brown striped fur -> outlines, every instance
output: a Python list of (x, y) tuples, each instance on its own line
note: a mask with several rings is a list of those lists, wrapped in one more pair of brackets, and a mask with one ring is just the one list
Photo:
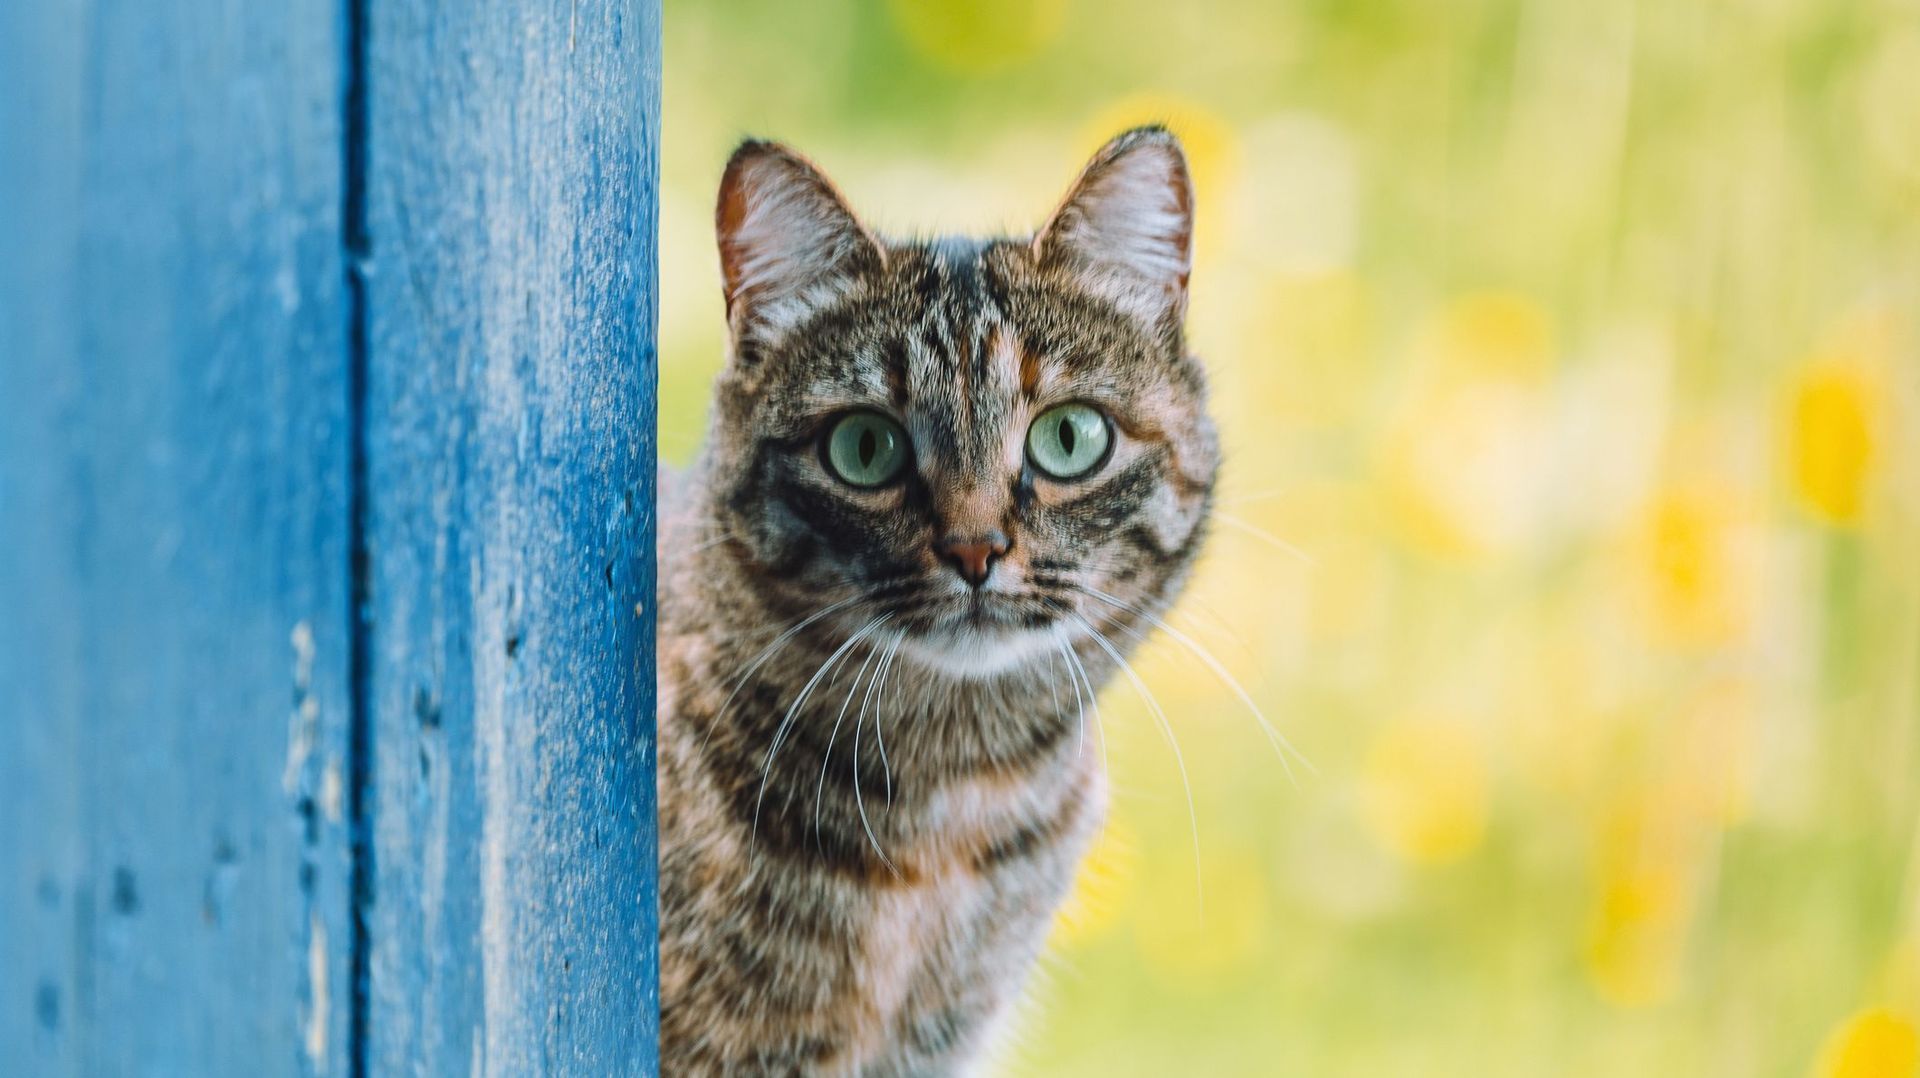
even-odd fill
[[(669, 501), (663, 528), (659, 801), (662, 833), (662, 1067), (667, 1074), (949, 1074), (967, 1063), (1021, 985), (1104, 809), (1105, 790), (1086, 700), (1115, 666), (1095, 630), (1124, 655), (1181, 588), (1203, 534), (1219, 457), (1200, 368), (1181, 343), (1191, 236), (1191, 186), (1177, 142), (1158, 128), (1123, 134), (1098, 155), (1035, 238), (884, 243), (862, 228), (818, 170), (780, 145), (746, 143), (728, 165), (717, 215), (733, 342), (702, 457)], [(906, 428), (914, 457), (899, 482), (864, 490), (839, 481), (823, 463), (821, 442), (833, 420), (855, 407), (887, 413)], [(1079, 481), (1054, 481), (1025, 463), (1026, 429), (1041, 410), (1066, 401), (1092, 402), (1110, 418), (1114, 444), (1105, 462)], [(970, 588), (935, 549), (942, 536), (998, 532), (1008, 539), (984, 586)]]

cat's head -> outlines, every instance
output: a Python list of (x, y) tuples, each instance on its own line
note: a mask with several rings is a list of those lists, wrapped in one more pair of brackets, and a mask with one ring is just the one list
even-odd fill
[(933, 668), (973, 677), (1055, 657), (1062, 642), (1112, 628), (1124, 607), (1161, 608), (1189, 572), (1205, 525), (1219, 455), (1199, 363), (1185, 352), (1182, 333), (1193, 237), (1193, 188), (1178, 140), (1158, 127), (1123, 133), (1092, 159), (1047, 222), (1032, 237), (889, 243), (867, 230), (814, 165), (777, 143), (747, 142), (730, 159), (721, 186), (716, 220), (732, 342), (707, 453), (706, 480), (722, 556), (740, 560), (758, 586), (800, 612), (845, 603), (819, 621), (842, 637), (861, 632), (902, 637), (901, 651)]

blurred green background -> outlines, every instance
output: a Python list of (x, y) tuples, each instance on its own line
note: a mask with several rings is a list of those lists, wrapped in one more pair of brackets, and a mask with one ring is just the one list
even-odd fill
[(1116, 783), (1115, 811), (997, 1071), (1015, 1075), (1913, 1075), (1920, 1018), (1920, 263), (1920, 5), (1889, 0), (1218, 0), (667, 2), (662, 213), (661, 448), (677, 464), (695, 451), (724, 338), (710, 211), (720, 165), (742, 135), (781, 137), (819, 160), (873, 225), (898, 232), (1032, 229), (1093, 147), (1128, 124), (1161, 119), (1187, 139), (1201, 201), (1190, 338), (1211, 369), (1228, 455), (1219, 529), (1177, 623), (1239, 680), (1315, 767), (1290, 779), (1239, 699), (1205, 664), (1163, 639), (1137, 665), (1175, 724), (1190, 776), (1200, 850), (1173, 755), (1124, 681), (1102, 700)]

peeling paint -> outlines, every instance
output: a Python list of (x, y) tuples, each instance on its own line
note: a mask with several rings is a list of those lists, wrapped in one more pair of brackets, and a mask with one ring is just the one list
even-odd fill
[(303, 619), (295, 623), (290, 635), (290, 641), (296, 655), (295, 676), (296, 687), (302, 690), (310, 687), (315, 655), (315, 641), (313, 631), (309, 622)]
[(328, 1050), (328, 1032), (331, 1003), (327, 926), (316, 913), (309, 918), (309, 933), (307, 955), (307, 1018), (305, 1026), (305, 1051), (315, 1072), (325, 1072)]
[(343, 817), (344, 805), (344, 782), (339, 758), (329, 757), (322, 775), (320, 790), (320, 804), (323, 812), (330, 823), (340, 823)]
[(318, 739), (319, 713), (318, 702), (312, 694), (312, 681), (316, 652), (315, 638), (310, 623), (303, 619), (295, 624), (290, 635), (294, 658), (292, 682), (294, 707), (290, 716), (287, 754), (281, 780), (283, 792), (292, 797), (300, 792), (306, 766)]

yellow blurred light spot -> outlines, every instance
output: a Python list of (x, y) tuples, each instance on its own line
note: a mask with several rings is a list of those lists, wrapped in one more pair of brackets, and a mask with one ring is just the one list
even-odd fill
[(1590, 930), (1585, 958), (1590, 980), (1605, 1000), (1619, 1007), (1643, 1007), (1669, 999), (1676, 986), (1685, 919), (1682, 887), (1677, 875), (1667, 868), (1644, 868), (1604, 882)]
[(1072, 891), (1057, 913), (1052, 931), (1051, 945), (1057, 949), (1079, 946), (1105, 935), (1120, 921), (1133, 887), (1136, 855), (1134, 841), (1126, 826), (1111, 815), (1079, 869)]
[(900, 32), (916, 50), (943, 68), (967, 74), (983, 74), (1001, 70), (1036, 55), (1058, 35), (1064, 24), (1068, 5), (1066, 0), (969, 0), (959, 4), (944, 0), (888, 0), (888, 10)]
[(1912, 1019), (1886, 1008), (1872, 1008), (1850, 1017), (1830, 1038), (1820, 1066), (1815, 1073), (1823, 1078), (1912, 1078), (1920, 1068), (1920, 1032)]
[(1363, 815), (1371, 833), (1388, 850), (1414, 863), (1435, 864), (1457, 860), (1476, 848), (1483, 838), (1487, 822), (1488, 782), (1479, 744), (1470, 732), (1451, 724), (1431, 722), (1401, 722), (1377, 734), (1368, 752), (1363, 790)]
[(1703, 646), (1719, 644), (1743, 633), (1752, 621), (1759, 589), (1755, 525), (1735, 486), (1698, 483), (1670, 487), (1657, 496), (1643, 520), (1640, 548), (1640, 592), (1656, 637), (1669, 644)]
[(1584, 959), (1589, 981), (1604, 1000), (1623, 1008), (1645, 1007), (1669, 1000), (1678, 988), (1699, 878), (1699, 863), (1706, 847), (1700, 820), (1690, 813), (1697, 801), (1684, 786), (1668, 783), (1623, 789), (1605, 812), (1594, 853), (1597, 892), (1587, 931)]
[(1816, 363), (1800, 373), (1790, 390), (1787, 447), (1792, 487), (1802, 504), (1818, 518), (1843, 527), (1860, 521), (1877, 452), (1876, 421), (1880, 391), (1862, 365), (1847, 363)]
[(1553, 335), (1551, 322), (1545, 311), (1527, 295), (1512, 292), (1492, 291), (1465, 295), (1450, 303), (1429, 331), (1427, 342), (1445, 372), (1466, 372), (1528, 378), (1547, 372), (1553, 359)]
[(1680, 889), (1674, 872), (1660, 870), (1644, 870), (1609, 881), (1601, 894), (1600, 915), (1604, 922), (1615, 925), (1630, 925), (1672, 921), (1679, 908)]

